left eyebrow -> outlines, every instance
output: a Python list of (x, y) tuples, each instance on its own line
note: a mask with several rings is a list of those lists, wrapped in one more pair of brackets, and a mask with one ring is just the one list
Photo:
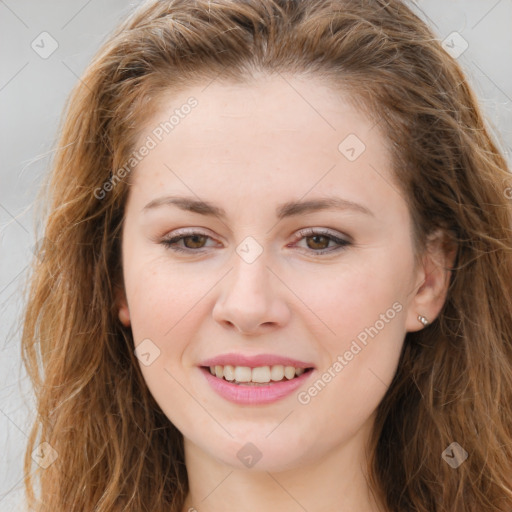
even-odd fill
[[(289, 217), (295, 216), (306, 213), (310, 213), (327, 209), (350, 210), (365, 214), (370, 216), (375, 217), (374, 213), (366, 207), (358, 203), (337, 197), (327, 197), (303, 201), (289, 201), (278, 206), (276, 210), (276, 215), (279, 220)], [(220, 219), (227, 219), (226, 211), (222, 208), (209, 202), (197, 199), (193, 197), (179, 196), (165, 196), (150, 201), (143, 209), (144, 212), (164, 205), (174, 205), (183, 210), (192, 212), (207, 216), (214, 216)]]
[(280, 220), (286, 217), (328, 209), (347, 210), (351, 210), (375, 217), (374, 213), (366, 207), (358, 203), (337, 197), (326, 197), (328, 198), (315, 199), (304, 201), (291, 201), (278, 206), (276, 213), (277, 216)]

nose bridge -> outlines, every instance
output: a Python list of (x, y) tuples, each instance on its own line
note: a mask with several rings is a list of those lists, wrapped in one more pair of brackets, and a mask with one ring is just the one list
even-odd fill
[(233, 325), (241, 331), (256, 331), (262, 324), (277, 323), (282, 324), (287, 318), (287, 308), (276, 287), (275, 278), (272, 273), (267, 267), (268, 262), (265, 253), (261, 254), (252, 261), (245, 259), (243, 255), (234, 254), (233, 259), (234, 269), (223, 283), (221, 292), (215, 305), (213, 315), (216, 321)]
[(234, 259), (234, 270), (231, 274), (228, 287), (225, 291), (226, 299), (239, 303), (240, 308), (246, 309), (252, 305), (252, 310), (261, 309), (266, 302), (271, 298), (272, 292), (272, 287), (269, 281), (269, 272), (266, 258), (262, 255), (252, 262), (248, 262), (237, 254)]

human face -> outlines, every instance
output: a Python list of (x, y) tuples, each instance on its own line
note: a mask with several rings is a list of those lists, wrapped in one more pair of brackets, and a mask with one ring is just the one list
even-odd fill
[[(252, 443), (262, 455), (257, 468), (276, 472), (319, 461), (358, 440), (357, 454), (361, 452), (376, 410), (394, 375), (407, 328), (416, 277), (409, 210), (392, 175), (390, 156), (379, 128), (350, 104), (345, 96), (314, 78), (260, 77), (249, 85), (214, 82), (165, 97), (159, 110), (141, 132), (138, 147), (155, 134), (153, 130), (191, 97), (198, 101), (135, 167), (127, 201), (122, 236), (122, 257), (126, 300), (119, 316), (132, 330), (135, 344), (145, 348), (141, 370), (150, 392), (169, 419), (184, 434), (185, 442), (196, 447), (206, 456), (241, 470), (248, 466), (236, 455)], [(218, 392), (201, 366), (207, 360), (224, 354), (281, 356), (299, 361), (314, 369), (302, 375), (299, 387), (279, 398), (270, 391), (265, 402), (240, 403)], [(206, 201), (223, 212), (222, 216), (187, 210), (157, 199), (170, 196)], [(350, 202), (343, 207), (282, 212), (284, 203), (322, 200), (328, 197)], [(184, 232), (198, 235), (166, 246), (164, 241)], [(244, 388), (255, 400), (256, 387)], [(299, 231), (321, 231), (317, 237)], [(346, 246), (335, 243), (336, 238), (348, 242)], [(256, 366), (266, 366), (264, 357)]]

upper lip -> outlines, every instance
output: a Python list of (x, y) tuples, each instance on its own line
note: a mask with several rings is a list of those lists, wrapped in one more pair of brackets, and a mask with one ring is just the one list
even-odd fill
[(233, 366), (255, 367), (279, 365), (288, 366), (292, 366), (296, 368), (314, 368), (314, 364), (301, 361), (291, 358), (274, 354), (261, 354), (252, 356), (233, 353), (227, 353), (205, 360), (200, 363), (200, 366), (210, 367), (219, 365), (220, 366), (232, 365)]

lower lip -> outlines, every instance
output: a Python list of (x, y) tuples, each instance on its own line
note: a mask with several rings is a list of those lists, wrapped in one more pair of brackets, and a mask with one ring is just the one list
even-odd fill
[(310, 376), (314, 370), (310, 370), (291, 380), (278, 381), (268, 385), (252, 386), (235, 384), (212, 375), (209, 369), (202, 367), (200, 369), (211, 386), (220, 396), (233, 403), (249, 405), (266, 404), (277, 401), (289, 395), (298, 389)]

